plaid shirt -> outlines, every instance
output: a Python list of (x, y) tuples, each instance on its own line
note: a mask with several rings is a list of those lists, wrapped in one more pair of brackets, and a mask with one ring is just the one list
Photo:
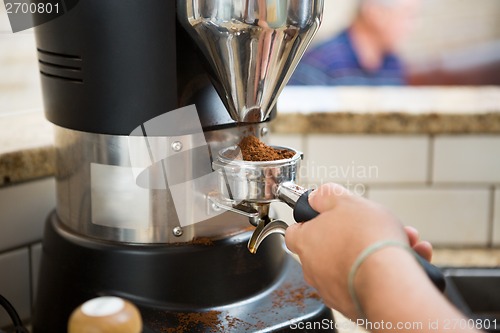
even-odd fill
[(348, 31), (346, 30), (336, 37), (306, 52), (297, 67), (289, 82), (290, 85), (404, 85), (406, 82), (404, 76), (403, 68), (397, 57), (393, 54), (387, 54), (384, 58), (381, 68), (375, 71), (368, 71), (362, 68), (352, 44)]

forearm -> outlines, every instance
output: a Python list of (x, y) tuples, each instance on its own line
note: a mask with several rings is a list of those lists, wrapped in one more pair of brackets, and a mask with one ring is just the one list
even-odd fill
[[(396, 247), (388, 247), (371, 254), (360, 267), (355, 277), (355, 288), (366, 318), (372, 325), (369, 329), (374, 332), (443, 332), (447, 331), (444, 326), (445, 322), (464, 318), (462, 314), (451, 305), (432, 284), (413, 256), (403, 249)], [(478, 332), (473, 330), (465, 332)]]

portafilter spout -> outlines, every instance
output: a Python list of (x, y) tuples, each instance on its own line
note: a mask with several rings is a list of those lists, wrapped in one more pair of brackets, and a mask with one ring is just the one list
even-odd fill
[[(316, 211), (309, 205), (308, 198), (311, 191), (299, 186), (293, 182), (288, 182), (288, 181), (278, 185), (275, 194), (280, 201), (284, 202), (293, 209), (293, 217), (296, 222), (305, 222), (310, 220), (317, 216), (318, 212)], [(288, 225), (287, 223), (279, 219), (275, 219), (266, 223), (260, 222), (256, 229), (254, 231), (248, 243), (248, 250), (255, 255), (261, 243), (270, 235), (276, 233), (284, 235)]]
[(261, 122), (267, 119), (276, 102), (278, 96), (288, 81), (307, 47), (320, 26), (324, 0), (177, 0), (178, 19), (200, 49), (211, 67), (213, 83), (232, 118), (238, 122)]

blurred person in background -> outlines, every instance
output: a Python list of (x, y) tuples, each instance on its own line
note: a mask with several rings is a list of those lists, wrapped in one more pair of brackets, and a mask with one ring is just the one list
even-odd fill
[(396, 53), (397, 48), (413, 29), (415, 17), (418, 11), (421, 0), (360, 0), (359, 8), (351, 26), (335, 37), (313, 48), (304, 55), (290, 81), (290, 85), (406, 85), (405, 73), (401, 62)]

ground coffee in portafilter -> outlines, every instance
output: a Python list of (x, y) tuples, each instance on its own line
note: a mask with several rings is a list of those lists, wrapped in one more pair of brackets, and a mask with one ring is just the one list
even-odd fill
[(243, 138), (238, 145), (241, 151), (242, 155), (244, 161), (272, 161), (292, 158), (295, 154), (295, 152), (291, 150), (285, 149), (277, 149), (269, 146), (264, 143), (255, 136), (251, 135)]

